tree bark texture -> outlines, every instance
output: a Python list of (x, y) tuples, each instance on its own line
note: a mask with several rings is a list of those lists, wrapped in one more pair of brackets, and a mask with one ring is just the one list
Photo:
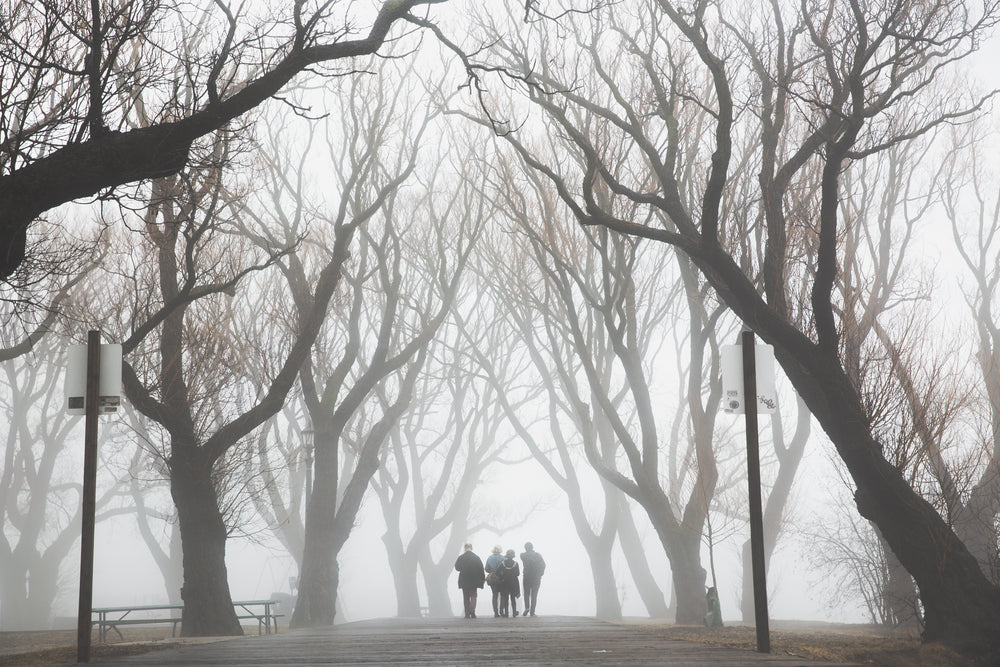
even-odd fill
[(339, 573), (334, 546), (338, 532), (337, 509), (338, 472), (334, 446), (330, 441), (327, 429), (321, 424), (313, 424), (316, 429), (315, 472), (315, 481), (306, 511), (306, 524), (299, 593), (290, 624), (292, 628), (316, 627), (333, 625), (336, 613), (336, 597)]
[(225, 560), (227, 531), (220, 511), (215, 488), (212, 479), (212, 465), (198, 448), (174, 447), (170, 460), (171, 482), (171, 493), (178, 512), (182, 541), (184, 581), (181, 593), (184, 605), (181, 636), (230, 636), (243, 634), (229, 590), (227, 566)]

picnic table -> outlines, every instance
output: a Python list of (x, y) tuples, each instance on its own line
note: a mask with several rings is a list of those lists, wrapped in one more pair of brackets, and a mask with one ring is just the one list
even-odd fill
[[(99, 641), (104, 644), (109, 632), (114, 631), (120, 639), (124, 639), (119, 627), (128, 625), (149, 624), (172, 624), (172, 636), (176, 636), (177, 627), (183, 620), (183, 604), (162, 604), (160, 605), (135, 605), (111, 607), (93, 608), (91, 613), (98, 617), (92, 620), (92, 625), (97, 625)], [(257, 621), (258, 635), (276, 633), (278, 620), (283, 614), (277, 613), (276, 608), (280, 600), (259, 600), (234, 601), (233, 605), (240, 621), (252, 619)]]

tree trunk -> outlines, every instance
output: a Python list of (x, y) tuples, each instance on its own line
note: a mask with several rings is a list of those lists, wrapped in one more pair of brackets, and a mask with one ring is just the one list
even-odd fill
[(346, 519), (338, 515), (339, 474), (337, 452), (338, 439), (331, 434), (337, 432), (337, 428), (317, 420), (313, 422), (316, 430), (315, 468), (314, 481), (306, 512), (306, 524), (298, 600), (290, 624), (292, 628), (319, 627), (331, 626), (335, 623), (337, 603), (337, 588), (339, 584), (339, 567), (337, 557), (353, 526), (355, 514)]
[(183, 545), (179, 527), (175, 522), (171, 527), (168, 548), (171, 564), (161, 570), (164, 580), (168, 601), (172, 604), (182, 604), (181, 594), (184, 578), (184, 573), (181, 564), (183, 560)]
[(48, 552), (41, 556), (32, 550), (17, 548), (4, 559), (0, 571), (0, 631), (25, 631), (45, 629), (49, 627), (55, 600), (59, 590), (59, 566), (66, 554), (56, 555)]
[(449, 618), (454, 616), (454, 612), (449, 595), (448, 580), (452, 570), (452, 564), (447, 562), (448, 558), (443, 558), (441, 563), (434, 562), (428, 549), (422, 549), (420, 557), (420, 570), (423, 576), (427, 597), (428, 615), (433, 618)]
[(707, 612), (706, 591), (705, 585), (707, 574), (700, 561), (701, 531), (696, 531), (685, 525), (676, 523), (671, 515), (649, 511), (649, 516), (669, 560), (672, 572), (672, 594), (676, 604), (675, 623), (679, 625), (702, 625)]
[(230, 594), (225, 556), (227, 532), (220, 510), (212, 477), (212, 466), (196, 447), (174, 447), (170, 461), (171, 491), (178, 512), (179, 523), (183, 537), (182, 542), (184, 582), (181, 592), (184, 606), (181, 636), (230, 636), (243, 634)]
[[(741, 600), (740, 602), (742, 622), (752, 624), (755, 622), (755, 600), (752, 571), (753, 573), (752, 563), (751, 542), (748, 538), (742, 545), (742, 575)], [(770, 559), (765, 559), (766, 564), (770, 562)]]
[(618, 529), (618, 538), (635, 585), (650, 617), (660, 619), (669, 618), (671, 614), (661, 589), (654, 575), (650, 569), (646, 553), (627, 502), (623, 497)]
[(23, 567), (16, 567), (8, 559), (0, 570), (0, 613), (0, 630), (7, 631), (16, 631), (32, 629), (40, 629), (41, 626), (34, 628), (30, 627), (31, 618), (24, 618), (31, 615), (22, 613), (28, 607), (27, 594), (27, 580)]
[(0, 617), (0, 629), (7, 631), (21, 631), (40, 630), (48, 627), (52, 604), (56, 591), (55, 585), (58, 580), (55, 572), (42, 572), (40, 567), (32, 567), (24, 554), (19, 554), (16, 550), (11, 559), (5, 563), (0, 574), (0, 594), (2, 602), (2, 617)]
[(885, 606), (888, 612), (887, 621), (896, 627), (916, 627), (920, 623), (918, 604), (918, 596), (912, 578), (892, 552), (887, 544), (880, 538), (881, 546), (886, 559), (887, 575), (886, 586), (883, 592)]
[(612, 484), (605, 480), (601, 480), (604, 504), (604, 515), (601, 529), (595, 532), (590, 523), (590, 519), (582, 501), (583, 495), (577, 483), (568, 480), (561, 486), (569, 497), (569, 510), (578, 536), (587, 554), (591, 566), (595, 597), (595, 612), (598, 618), (613, 620), (621, 619), (621, 607), (611, 555), (618, 530), (620, 507), (619, 499), (621, 492)]
[(741, 271), (719, 247), (691, 253), (724, 301), (749, 325), (775, 347), (775, 353), (780, 365), (836, 448), (856, 485), (855, 502), (860, 514), (874, 523), (918, 586), (925, 611), (925, 640), (942, 641), (958, 650), (975, 654), (1000, 650), (1000, 638), (995, 629), (1000, 626), (1000, 589), (984, 575), (975, 558), (932, 506), (906, 482), (901, 472), (885, 459), (859, 395), (844, 372), (835, 353), (825, 351), (766, 308), (756, 307), (760, 299)]
[(593, 582), (595, 594), (595, 602), (596, 616), (601, 619), (612, 620), (621, 620), (622, 614), (617, 585), (612, 565), (611, 554), (611, 544), (605, 544), (603, 540), (593, 540), (587, 550), (593, 574)]
[(673, 541), (672, 550), (668, 544), (663, 544), (670, 554), (673, 588), (676, 592), (677, 608), (675, 623), (679, 625), (703, 625), (707, 608), (706, 597), (706, 572), (700, 563), (700, 535), (693, 536), (681, 536)]
[[(339, 579), (338, 568), (333, 546), (336, 529), (335, 502), (326, 497), (330, 494), (326, 485), (318, 484), (314, 488), (307, 512), (305, 538), (298, 598), (290, 624), (292, 628), (332, 626), (335, 619), (336, 589)], [(317, 467), (320, 460), (317, 455)]]
[(863, 413), (859, 397), (835, 362), (826, 363), (821, 370), (815, 361), (789, 357), (786, 347), (781, 358), (783, 367), (836, 447), (857, 486), (855, 501), (861, 515), (873, 522), (918, 586), (925, 612), (925, 640), (944, 641), (959, 650), (972, 653), (982, 653), (1000, 650), (1000, 637), (995, 630), (1000, 624), (1000, 590), (987, 579), (976, 560), (930, 503), (916, 492), (882, 454), (880, 445), (869, 430), (869, 421)]
[(1000, 513), (1000, 486), (994, 480), (997, 474), (994, 468), (986, 473), (987, 479), (979, 484), (970, 495), (968, 502), (961, 506), (954, 519), (955, 530), (980, 565), (988, 578), (995, 584), (1000, 585), (1000, 552), (998, 552), (997, 518)]
[(393, 579), (397, 602), (397, 617), (414, 618), (420, 617), (420, 600), (417, 585), (417, 561), (406, 553), (399, 535), (394, 528), (385, 534), (382, 539), (386, 546), (386, 551)]

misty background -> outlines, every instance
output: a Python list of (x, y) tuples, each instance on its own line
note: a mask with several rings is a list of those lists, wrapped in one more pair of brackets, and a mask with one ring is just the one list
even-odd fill
[[(10, 347), (45, 319), (47, 296), (59, 293), (58, 316), (31, 352), (3, 360), (0, 400), (7, 418), (0, 490), (4, 518), (0, 631), (73, 624), (76, 611), (83, 423), (62, 410), (65, 348), (96, 325), (106, 341), (126, 343), (126, 396), (118, 413), (101, 418), (94, 607), (177, 602), (183, 581), (177, 512), (170, 491), (170, 457), (183, 443), (169, 420), (182, 420), (203, 443), (217, 443), (235, 417), (275, 394), (274, 383), (295, 353), (301, 368), (272, 416), (219, 448), (211, 476), (225, 526), (225, 560), (232, 600), (295, 596), (308, 546), (305, 506), (313, 499), (337, 550), (335, 572), (317, 575), (336, 584), (336, 622), (418, 613), (458, 613), (461, 599), (452, 565), (467, 540), (484, 560), (494, 545), (520, 553), (528, 540), (547, 560), (537, 613), (672, 618), (678, 605), (671, 567), (649, 515), (658, 516), (597, 475), (589, 458), (623, 471), (622, 431), (641, 443), (655, 429), (664, 502), (677, 511), (705, 512), (705, 527), (694, 539), (708, 586), (717, 585), (725, 622), (747, 620), (745, 549), (748, 538), (743, 416), (721, 412), (717, 346), (734, 343), (742, 324), (669, 246), (580, 226), (550, 184), (536, 176), (490, 124), (516, 125), (518, 141), (561, 168), (587, 162), (531, 102), (499, 85), (480, 92), (452, 51), (410, 27), (381, 54), (292, 87), (240, 124), (195, 147), (192, 170), (119, 194), (118, 200), (64, 205), (38, 233), (48, 252), (70, 258), (6, 313), (4, 347)], [(927, 488), (928, 458), (917, 427), (899, 415), (923, 398), (940, 408), (933, 417), (960, 487), (996, 465), (984, 443), (997, 387), (979, 371), (982, 302), (992, 303), (996, 260), (996, 118), (985, 112), (971, 122), (943, 129), (846, 173), (844, 188), (856, 194), (843, 211), (855, 224), (845, 235), (843, 299), (886, 327), (857, 341), (859, 363), (897, 464), (917, 487)], [(898, 587), (885, 544), (854, 508), (850, 479), (832, 445), (778, 369), (779, 414), (760, 420), (764, 497), (782, 496), (769, 521), (768, 595), (771, 618), (914, 625), (920, 609), (912, 579)], [(991, 38), (961, 68), (955, 80), (981, 90), (998, 89), (998, 39)], [(886, 380), (891, 346), (872, 351), (882, 334), (902, 342), (913, 386)], [(445, 29), (475, 22), (460, 5), (435, 17)], [(483, 43), (506, 30), (478, 15), (473, 33)], [(315, 343), (298, 352), (297, 341), (322, 305)], [(160, 93), (137, 84), (131, 105), (154, 107)], [(756, 239), (745, 227), (733, 230), (733, 245), (753, 253)], [(611, 69), (625, 68), (610, 43), (594, 50)], [(186, 373), (182, 383), (171, 375), (170, 344)], [(610, 140), (605, 148), (624, 164), (636, 158)], [(698, 496), (707, 469), (717, 475), (708, 498)], [(692, 162), (709, 160), (692, 129)], [(737, 191), (726, 206), (739, 219), (744, 195)], [(615, 29), (644, 24), (638, 9)], [(166, 315), (160, 306), (198, 294)]]

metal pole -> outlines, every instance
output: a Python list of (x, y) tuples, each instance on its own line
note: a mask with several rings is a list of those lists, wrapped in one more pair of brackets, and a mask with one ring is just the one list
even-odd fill
[(78, 622), (77, 663), (89, 662), (91, 638), (91, 626), (96, 498), (97, 443), (98, 433), (100, 353), (100, 331), (92, 330), (88, 332), (85, 425), (84, 473), (82, 505), (82, 525)]
[(743, 372), (746, 427), (748, 479), (751, 542), (751, 551), (757, 645), (757, 652), (770, 653), (770, 644), (766, 586), (766, 572), (764, 558), (763, 528), (759, 455), (757, 393), (755, 353), (755, 339), (752, 331), (742, 331)]

